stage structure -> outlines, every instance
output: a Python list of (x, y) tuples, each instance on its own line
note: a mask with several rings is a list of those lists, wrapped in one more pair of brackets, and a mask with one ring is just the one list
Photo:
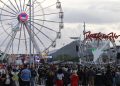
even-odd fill
[(114, 52), (115, 58), (117, 53), (115, 41), (120, 35), (115, 35), (117, 34), (112, 32), (108, 34), (100, 33), (102, 32), (96, 33), (91, 33), (91, 31), (87, 31), (89, 32), (85, 32), (83, 33), (85, 38), (80, 44), (79, 50), (81, 50), (79, 52), (81, 53), (82, 52), (85, 58), (86, 56), (87, 58), (87, 54), (86, 52), (85, 54), (86, 50), (91, 49), (92, 53), (93, 53), (94, 59), (93, 61), (96, 62), (98, 59), (103, 53), (104, 52), (108, 50), (109, 49), (111, 48), (109, 47), (114, 47), (112, 48), (116, 51)]

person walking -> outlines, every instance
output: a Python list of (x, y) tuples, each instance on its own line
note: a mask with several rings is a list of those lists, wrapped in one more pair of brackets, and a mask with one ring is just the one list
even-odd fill
[(94, 81), (95, 73), (92, 67), (90, 67), (88, 73), (88, 80), (89, 86), (94, 86)]
[(110, 66), (108, 64), (107, 69), (107, 70), (105, 74), (105, 79), (106, 83), (105, 81), (105, 86), (113, 86), (113, 78)]
[(70, 83), (70, 73), (68, 72), (68, 68), (64, 68), (64, 72), (63, 70), (64, 75), (63, 82), (64, 82), (64, 86), (68, 86)]
[(120, 68), (118, 69), (117, 70), (115, 74), (115, 80), (116, 86), (120, 86)]
[(71, 81), (71, 86), (78, 86), (79, 82), (79, 76), (77, 75), (77, 71), (75, 69), (70, 77)]
[(31, 73), (32, 72), (28, 69), (26, 64), (25, 63), (24, 68), (21, 72), (20, 77), (22, 81), (22, 86), (30, 86)]
[(51, 70), (47, 70), (46, 79), (46, 86), (54, 86), (54, 72)]
[(63, 83), (64, 73), (63, 75), (63, 71), (60, 67), (60, 69), (58, 69), (57, 73), (55, 77), (56, 77), (56, 86), (64, 86)]
[(34, 66), (32, 66), (30, 70), (31, 70), (31, 86), (35, 86), (35, 78), (37, 75), (37, 73)]

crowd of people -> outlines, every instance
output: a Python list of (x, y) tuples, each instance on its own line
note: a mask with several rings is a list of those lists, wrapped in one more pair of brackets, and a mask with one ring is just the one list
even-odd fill
[(106, 66), (98, 67), (94, 65), (90, 66), (85, 66), (73, 64), (45, 64), (35, 65), (23, 64), (25, 65), (17, 66), (13, 66), (9, 65), (4, 66), (0, 66), (0, 86), (35, 86), (39, 85), (52, 86), (120, 86), (120, 67), (118, 66), (112, 66), (108, 65)]

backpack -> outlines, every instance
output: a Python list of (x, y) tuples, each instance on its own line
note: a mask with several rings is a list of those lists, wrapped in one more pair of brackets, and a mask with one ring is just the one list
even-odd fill
[(15, 81), (18, 81), (18, 77), (19, 78), (17, 74), (14, 74), (12, 78), (14, 82)]
[(31, 73), (29, 69), (23, 69), (21, 72), (20, 76), (23, 81), (30, 81), (31, 75)]

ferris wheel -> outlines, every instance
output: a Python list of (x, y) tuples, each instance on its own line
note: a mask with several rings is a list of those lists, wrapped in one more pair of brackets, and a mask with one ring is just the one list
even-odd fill
[[(56, 45), (56, 40), (61, 38), (61, 29), (65, 28), (64, 27), (63, 20), (63, 13), (61, 3), (59, 0), (0, 0), (0, 48), (1, 52), (5, 53), (6, 54), (29, 54), (30, 50), (30, 41), (31, 43), (32, 53), (36, 53), (37, 54), (48, 51), (49, 49), (49, 48), (57, 46)], [(1, 58), (4, 59), (4, 58), (5, 57)], [(30, 40), (31, 37), (31, 42)]]

